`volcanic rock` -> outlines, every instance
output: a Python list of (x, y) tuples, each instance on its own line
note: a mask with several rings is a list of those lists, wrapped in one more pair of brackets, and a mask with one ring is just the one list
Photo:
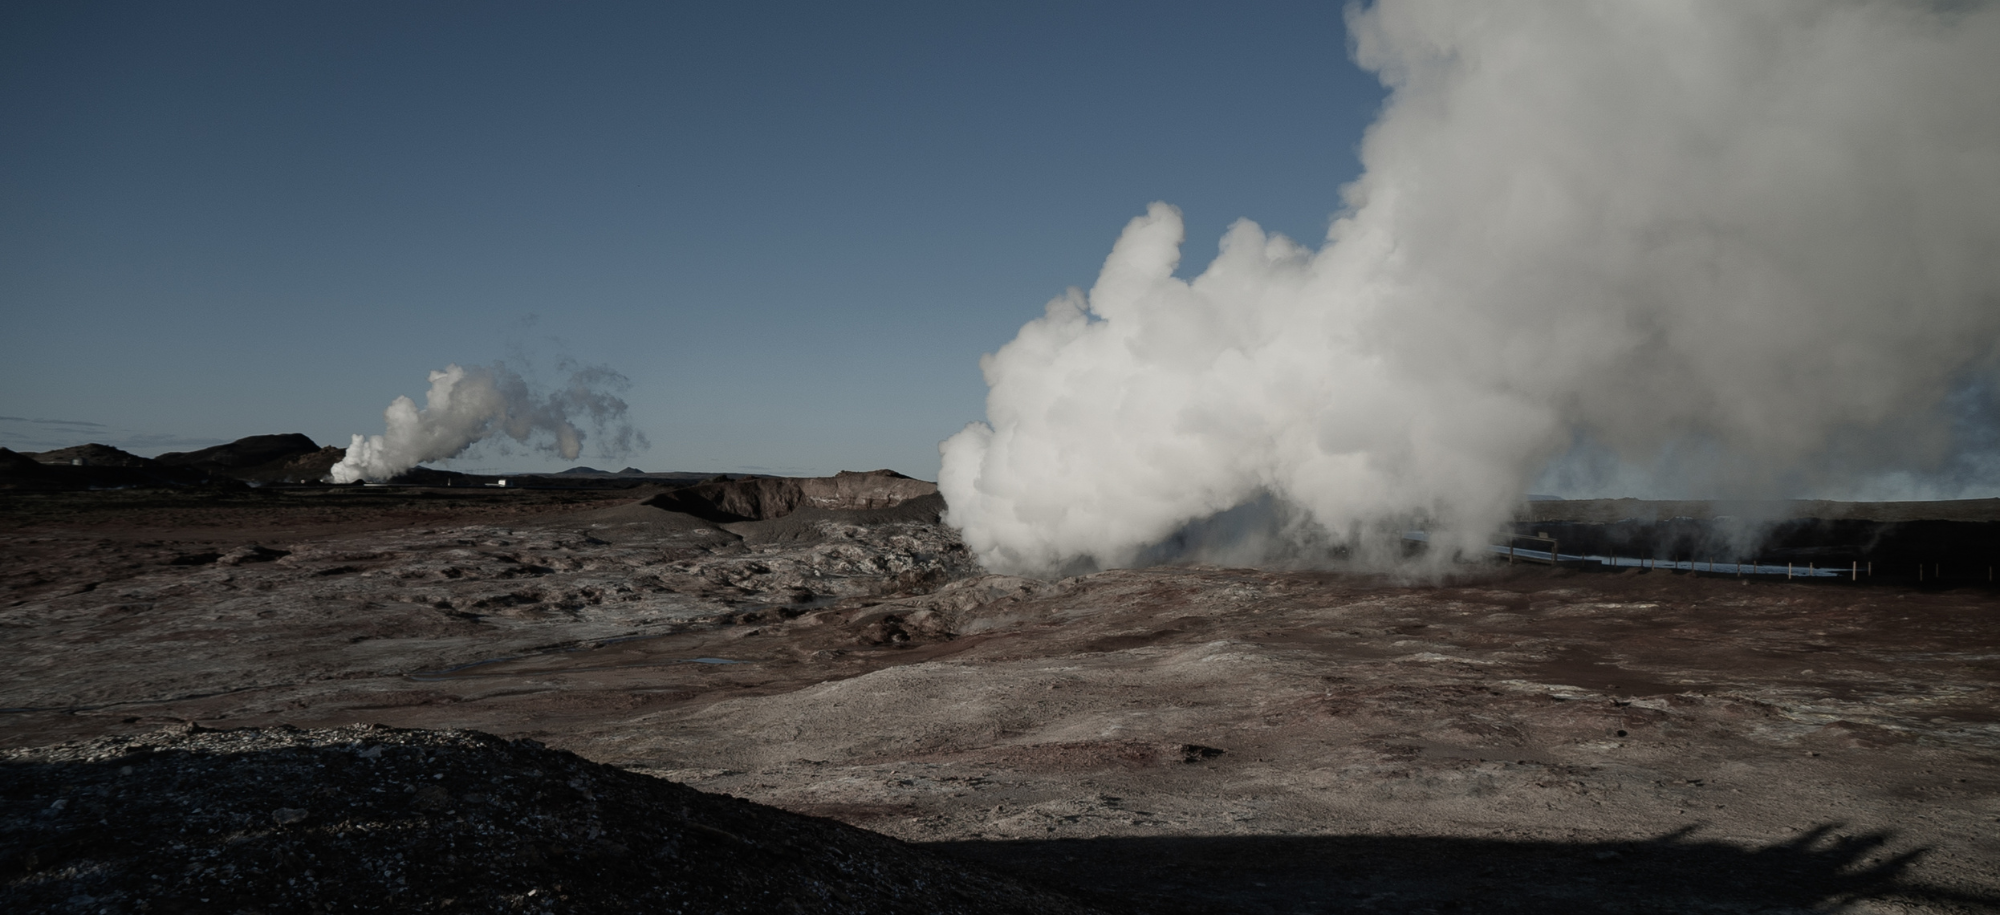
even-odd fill
[(275, 462), (275, 470), (270, 464), (237, 473), (240, 479), (259, 479), (275, 482), (321, 482), (330, 475), (332, 467), (345, 458), (346, 449), (338, 446), (326, 446), (314, 452)]
[(469, 730), (426, 731), (359, 726), (335, 729), (251, 728), (220, 731), (193, 727), (58, 746), (0, 751), (0, 909), (15, 912), (346, 910), (779, 913), (1088, 913), (1086, 906), (965, 862), (833, 821), (803, 816), (597, 763), (526, 740), (511, 741)]
[(646, 504), (720, 523), (765, 520), (782, 517), (802, 507), (838, 510), (890, 508), (916, 498), (937, 494), (936, 484), (913, 479), (887, 469), (862, 473), (843, 470), (833, 477), (811, 478), (754, 477), (738, 480), (716, 480), (668, 492), (652, 499)]

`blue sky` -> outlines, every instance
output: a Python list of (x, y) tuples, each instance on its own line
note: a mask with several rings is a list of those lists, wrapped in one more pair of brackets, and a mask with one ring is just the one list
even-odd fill
[[(99, 440), (149, 454), (263, 433), (301, 431), (326, 444), (382, 429), (381, 410), (398, 393), (421, 398), (427, 371), (452, 363), (533, 362), (546, 379), (564, 356), (629, 375), (631, 418), (653, 447), (620, 460), (585, 454), (592, 465), (811, 473), (885, 466), (928, 478), (937, 472), (936, 442), (984, 414), (978, 363), (1068, 285), (1089, 285), (1121, 226), (1156, 199), (1182, 207), (1190, 223), (1186, 270), (1205, 264), (1225, 226), (1239, 217), (1317, 243), (1358, 165), (1355, 150), (1384, 93), (1349, 60), (1339, 4), (950, 4), (346, 3), (9, 4), (0, 13), (0, 445), (28, 450)], [(535, 456), (484, 454), (459, 467), (561, 467)]]

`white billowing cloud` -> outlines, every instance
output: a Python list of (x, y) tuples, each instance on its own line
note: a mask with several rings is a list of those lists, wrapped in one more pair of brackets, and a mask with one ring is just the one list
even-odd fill
[(550, 450), (573, 462), (580, 456), (586, 435), (575, 423), (586, 422), (604, 439), (600, 446), (612, 455), (647, 446), (644, 437), (625, 422), (626, 403), (611, 392), (627, 385), (625, 377), (603, 368), (573, 369), (566, 387), (544, 394), (536, 392), (522, 376), (499, 364), (466, 368), (454, 364), (429, 374), (430, 387), (422, 410), (407, 396), (398, 396), (385, 411), (386, 433), (373, 436), (354, 435), (343, 460), (332, 468), (331, 479), (337, 483), (387, 479), (423, 463), (458, 456), (474, 444), (497, 435)]
[(2000, 6), (1804, 0), (1578, 3), (1385, 0), (1349, 16), (1357, 60), (1393, 90), (1362, 146), (1363, 173), (1316, 251), (1240, 221), (1226, 233), (1218, 257), (1192, 281), (1175, 277), (1184, 231), (1176, 209), (1157, 203), (1125, 228), (1088, 295), (1072, 290), (984, 362), (989, 416), (944, 442), (940, 484), (967, 542), (990, 569), (1046, 572), (1080, 560), (1120, 566), (1200, 518), (1274, 499), (1338, 539), (1423, 517), (1451, 543), (1472, 546), (1509, 515), (1531, 479), (1578, 437), (1642, 463), (1673, 453), (1701, 455), (1699, 483), (1723, 496), (1937, 467), (1955, 448), (1944, 404), (1956, 390), (1983, 389), (2000, 357)]

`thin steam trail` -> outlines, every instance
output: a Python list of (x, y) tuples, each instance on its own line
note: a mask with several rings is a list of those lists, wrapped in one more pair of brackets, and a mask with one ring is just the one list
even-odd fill
[[(1420, 518), (1445, 545), (1474, 549), (1511, 513), (1536, 475), (1573, 448), (1605, 449), (1634, 465), (1660, 467), (1661, 454), (1699, 457), (1658, 470), (1716, 497), (1837, 489), (1895, 476), (2000, 467), (2000, 460), (1965, 460), (1967, 447), (1992, 447), (1992, 429), (1967, 429), (1963, 417), (2000, 415), (2000, 17), (1996, 4), (1705, 0), (1635, 3), (1386, 0), (1349, 14), (1355, 59), (1392, 90), (1362, 145), (1363, 171), (1317, 250), (1238, 221), (1199, 277), (1176, 278), (1184, 232), (1180, 212), (1161, 202), (1125, 227), (1089, 294), (1071, 290), (985, 361), (989, 417), (943, 442), (940, 484), (968, 544), (992, 570), (1036, 572), (1147, 561), (1163, 542), (1232, 527), (1259, 505), (1271, 509), (1286, 544), (1328, 538), (1357, 545)], [(1957, 486), (2000, 484), (2000, 479), (1932, 480)]]
[(398, 396), (385, 411), (386, 432), (378, 436), (354, 435), (343, 460), (332, 468), (331, 479), (337, 483), (385, 480), (425, 462), (453, 458), (477, 443), (501, 435), (525, 445), (545, 449), (574, 462), (580, 455), (587, 436), (577, 423), (587, 424), (597, 435), (601, 449), (612, 456), (647, 447), (646, 439), (626, 422), (626, 403), (615, 394), (630, 384), (624, 376), (604, 368), (574, 368), (565, 387), (540, 394), (522, 376), (497, 363), (491, 366), (462, 367), (455, 364), (429, 374), (430, 387), (422, 410), (407, 396)]

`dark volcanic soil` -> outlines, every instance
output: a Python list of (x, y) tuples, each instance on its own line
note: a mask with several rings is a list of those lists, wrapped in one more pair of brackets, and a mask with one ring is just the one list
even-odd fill
[(1984, 585), (1747, 582), (1679, 574), (1469, 566), (1448, 581), (1411, 582), (1358, 573), (1160, 567), (1050, 582), (974, 574), (955, 538), (910, 500), (888, 507), (811, 506), (780, 519), (733, 522), (634, 504), (649, 494), (346, 491), (305, 494), (9, 496), (1, 524), (0, 745), (20, 747), (152, 730), (164, 724), (455, 727), (537, 739), (595, 761), (858, 826), (983, 862), (1115, 912), (1473, 911), (2000, 911), (2000, 599)]
[(355, 727), (331, 730), (183, 729), (41, 751), (0, 752), (0, 908), (12, 912), (154, 912), (331, 911), (791, 913), (1088, 913), (1074, 902), (960, 861), (827, 820), (803, 817), (591, 762), (535, 744), (466, 732)]

